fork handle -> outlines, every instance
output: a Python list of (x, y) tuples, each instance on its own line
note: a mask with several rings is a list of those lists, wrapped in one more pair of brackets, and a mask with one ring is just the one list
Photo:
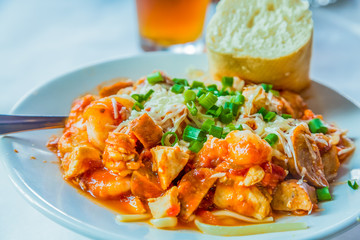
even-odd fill
[(0, 115), (0, 134), (4, 134), (17, 132), (31, 130), (41, 129), (60, 128), (64, 127), (67, 117), (65, 116), (28, 116), (22, 115), (24, 116), (18, 115)]

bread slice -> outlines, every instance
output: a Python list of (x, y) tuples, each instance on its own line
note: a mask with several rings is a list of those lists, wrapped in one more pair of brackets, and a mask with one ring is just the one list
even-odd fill
[(215, 14), (207, 26), (206, 40), (208, 51), (210, 73), (215, 79), (219, 79), (223, 76), (236, 76), (255, 83), (266, 83), (273, 84), (274, 88), (300, 91), (310, 85), (309, 69), (311, 54), (313, 25), (311, 13), (308, 9), (308, 3), (300, 0), (221, 0), (218, 5)]

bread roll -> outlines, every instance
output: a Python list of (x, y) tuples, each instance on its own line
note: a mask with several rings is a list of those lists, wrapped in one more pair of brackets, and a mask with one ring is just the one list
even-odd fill
[(207, 27), (206, 40), (208, 51), (210, 72), (216, 80), (224, 76), (236, 76), (255, 83), (266, 83), (273, 84), (274, 88), (300, 91), (310, 85), (309, 69), (311, 54), (313, 25), (311, 13), (308, 9), (308, 3), (300, 0), (221, 0), (217, 7), (216, 12)]

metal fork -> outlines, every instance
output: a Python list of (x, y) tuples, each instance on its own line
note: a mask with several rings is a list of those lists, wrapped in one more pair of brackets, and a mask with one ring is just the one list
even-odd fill
[(0, 134), (4, 134), (18, 132), (22, 131), (42, 129), (61, 128), (65, 126), (65, 122), (68, 116), (37, 116), (15, 115), (0, 115)]

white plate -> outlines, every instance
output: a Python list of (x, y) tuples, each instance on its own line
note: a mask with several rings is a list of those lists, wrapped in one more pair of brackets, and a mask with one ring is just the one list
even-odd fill
[[(93, 238), (120, 239), (131, 239), (135, 238), (152, 239), (219, 239), (216, 237), (202, 234), (198, 232), (185, 230), (177, 231), (158, 230), (144, 223), (126, 223), (119, 225), (114, 222), (115, 213), (95, 204), (81, 194), (74, 188), (63, 181), (58, 165), (50, 163), (57, 160), (56, 156), (45, 147), (46, 143), (53, 134), (61, 134), (61, 130), (43, 130), (9, 135), (2, 138), (0, 145), (3, 155), (1, 156), (11, 179), (23, 196), (38, 210), (53, 220), (79, 233)], [(32, 91), (17, 104), (13, 111), (14, 114), (57, 115), (67, 115), (70, 108), (72, 100), (82, 94), (96, 87), (99, 83), (117, 77), (124, 76), (136, 79), (154, 70), (163, 70), (173, 77), (185, 77), (186, 68), (193, 67), (207, 70), (207, 61), (205, 55), (175, 55), (163, 53), (157, 53), (116, 60), (99, 64), (78, 70), (55, 79), (43, 86)], [(321, 203), (320, 206), (324, 211), (301, 217), (292, 216), (281, 219), (277, 222), (305, 222), (310, 226), (307, 230), (257, 235), (256, 239), (282, 238), (303, 239), (326, 237), (342, 231), (356, 224), (356, 220), (360, 215), (360, 190), (355, 191), (344, 184), (332, 188), (333, 201)], [(314, 82), (306, 95), (311, 97), (307, 100), (314, 112), (322, 114), (327, 121), (335, 122), (341, 127), (349, 130), (349, 136), (356, 140), (357, 149), (360, 149), (359, 141), (360, 137), (360, 109), (353, 103), (341, 95), (319, 83)], [(359, 157), (357, 150), (350, 160), (343, 164), (339, 172), (339, 177), (337, 181), (345, 181), (349, 179), (349, 169), (360, 168)], [(247, 236), (240, 239), (249, 239), (255, 236)], [(15, 148), (20, 153), (14, 153)]]

